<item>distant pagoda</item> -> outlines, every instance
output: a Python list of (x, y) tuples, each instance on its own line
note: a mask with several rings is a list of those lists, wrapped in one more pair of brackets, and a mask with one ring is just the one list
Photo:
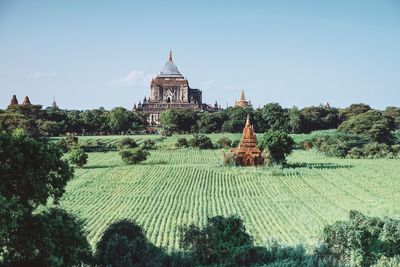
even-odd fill
[(240, 143), (237, 148), (232, 148), (231, 151), (233, 153), (237, 156), (239, 164), (243, 166), (250, 166), (261, 165), (265, 162), (261, 152), (257, 146), (257, 141), (256, 136), (254, 132), (253, 126), (250, 122), (249, 114), (247, 118), (245, 126), (243, 130), (243, 135)]
[(22, 104), (24, 106), (31, 105), (31, 104), (30, 100), (28, 96), (25, 96), (23, 101)]
[(18, 106), (19, 102), (18, 104), (18, 100), (16, 96), (17, 95), (13, 95), (9, 105), (8, 104), (8, 108), (15, 106)]
[(244, 93), (244, 90), (241, 91), (240, 99), (237, 101), (235, 101), (235, 107), (250, 107), (252, 106), (250, 102), (251, 101), (247, 101)]
[(58, 109), (58, 107), (54, 96), (53, 99), (51, 107), (55, 109)]

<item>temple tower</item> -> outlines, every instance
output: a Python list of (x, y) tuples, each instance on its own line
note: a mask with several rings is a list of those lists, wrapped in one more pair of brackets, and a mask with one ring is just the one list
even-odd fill
[(253, 126), (250, 121), (249, 114), (247, 117), (241, 141), (237, 148), (232, 148), (231, 151), (236, 155), (239, 160), (240, 165), (245, 166), (251, 166), (260, 165), (264, 163), (264, 159), (261, 152), (257, 146), (257, 141), (256, 136), (254, 132)]

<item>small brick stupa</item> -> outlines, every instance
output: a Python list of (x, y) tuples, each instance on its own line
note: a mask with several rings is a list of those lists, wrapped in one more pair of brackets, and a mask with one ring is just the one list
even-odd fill
[(22, 104), (24, 106), (31, 105), (31, 104), (30, 100), (28, 96), (25, 96), (25, 97)]
[(16, 95), (13, 95), (9, 105), (8, 107), (17, 106), (18, 105), (18, 101)]
[(237, 148), (232, 148), (231, 151), (233, 153), (237, 156), (239, 164), (243, 166), (252, 166), (261, 165), (265, 162), (261, 152), (257, 146), (257, 141), (256, 136), (254, 132), (253, 126), (251, 125), (249, 116), (248, 114), (245, 126), (243, 130), (243, 134), (241, 142)]

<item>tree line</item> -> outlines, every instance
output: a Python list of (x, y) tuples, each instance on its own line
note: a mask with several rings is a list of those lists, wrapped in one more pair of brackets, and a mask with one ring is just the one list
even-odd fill
[[(343, 122), (357, 115), (373, 110), (370, 106), (363, 104), (353, 104), (346, 108), (341, 109), (324, 105), (307, 107), (300, 109), (296, 107), (284, 108), (277, 103), (270, 103), (256, 109), (251, 108), (229, 107), (221, 111), (212, 113), (205, 111), (175, 110), (167, 110), (161, 114), (161, 125), (165, 133), (198, 133), (241, 132), (247, 115), (249, 113), (256, 132), (264, 132), (268, 130), (281, 131), (288, 133), (308, 133), (312, 131), (338, 128)], [(108, 110), (102, 108), (90, 110), (67, 110), (50, 107), (42, 110), (41, 105), (11, 106), (5, 110), (0, 110), (0, 128), (10, 131), (17, 128), (25, 128), (30, 136), (58, 136), (73, 133), (79, 135), (97, 135), (143, 133), (149, 128), (143, 114), (138, 112), (119, 107)], [(400, 129), (400, 107), (387, 107), (384, 111), (374, 110), (392, 121), (393, 129)]]

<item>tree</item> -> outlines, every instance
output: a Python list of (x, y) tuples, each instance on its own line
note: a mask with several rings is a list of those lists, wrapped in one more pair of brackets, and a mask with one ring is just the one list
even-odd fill
[(288, 135), (284, 132), (280, 131), (270, 131), (265, 132), (261, 138), (258, 145), (261, 150), (264, 151), (266, 158), (265, 160), (270, 164), (282, 164), (286, 163), (286, 156), (292, 152), (294, 145), (294, 140)]
[(87, 162), (88, 155), (87, 154), (83, 149), (79, 148), (73, 148), (69, 153), (68, 158), (71, 163), (79, 167), (80, 167), (84, 166)]
[(317, 130), (332, 129), (336, 129), (341, 121), (339, 114), (339, 110), (328, 106), (321, 106), (315, 107), (314, 106), (303, 108), (301, 112), (303, 119), (302, 127), (301, 132), (306, 133)]
[(278, 131), (276, 130), (285, 131), (290, 131), (289, 126), (289, 118), (287, 110), (282, 108), (278, 103), (270, 103), (263, 106), (263, 108), (259, 111), (261, 115), (261, 121), (256, 122), (259, 128), (255, 131), (264, 132), (267, 130), (271, 130)]
[(339, 126), (338, 130), (342, 132), (356, 134), (367, 137), (372, 141), (380, 143), (393, 144), (395, 139), (392, 133), (395, 127), (393, 120), (391, 117), (384, 116), (382, 112), (375, 110), (371, 110), (351, 117), (346, 121)]
[(223, 132), (230, 132), (234, 133), (241, 132), (243, 129), (245, 120), (246, 121), (247, 114), (249, 114), (252, 120), (253, 116), (253, 109), (248, 107), (249, 108), (237, 107), (230, 107), (222, 111), (221, 115), (225, 118), (221, 130)]
[(136, 147), (137, 148), (127, 149), (122, 150), (118, 153), (120, 154), (123, 161), (127, 164), (136, 164), (146, 160), (150, 153), (142, 148)]
[(288, 110), (289, 121), (288, 122), (291, 134), (292, 133), (301, 133), (304, 125), (304, 116), (297, 107), (293, 107)]
[(371, 108), (369, 105), (361, 103), (357, 104), (352, 104), (348, 107), (340, 111), (340, 114), (343, 119), (343, 120), (347, 120), (354, 116), (356, 116), (371, 110)]
[(377, 261), (383, 257), (393, 257), (400, 254), (400, 221), (388, 218), (381, 219), (376, 217), (368, 217), (357, 211), (350, 211), (349, 217), (349, 221), (339, 221), (324, 227), (321, 238), (322, 244), (327, 248), (329, 253), (347, 265), (356, 266), (373, 266)]
[(123, 138), (118, 142), (117, 147), (120, 150), (131, 148), (139, 147), (138, 146), (134, 139), (128, 137), (124, 137), (126, 138)]
[(122, 107), (117, 107), (108, 112), (107, 125), (111, 132), (115, 134), (129, 131), (131, 130), (138, 131), (144, 129), (145, 121), (142, 116), (135, 112), (129, 111)]
[(400, 129), (400, 107), (396, 107), (390, 106), (386, 108), (383, 114), (383, 115), (387, 117), (391, 117), (393, 120), (395, 125), (395, 129)]
[(235, 265), (235, 262), (239, 255), (244, 254), (251, 248), (253, 247), (253, 239), (247, 232), (243, 220), (236, 216), (232, 216), (225, 218), (221, 216), (214, 216), (216, 217), (209, 218), (206, 225), (202, 228), (200, 228), (194, 224), (181, 227), (179, 233), (179, 241), (181, 248), (188, 252), (200, 265), (211, 265), (228, 266)]
[(74, 216), (59, 208), (52, 208), (43, 212), (28, 216), (19, 224), (17, 231), (13, 231), (9, 236), (7, 250), (4, 256), (6, 263), (12, 266), (77, 266), (83, 263), (87, 264), (92, 263), (92, 259), (91, 248), (86, 238), (83, 228), (83, 222)]
[(199, 134), (195, 134), (188, 142), (189, 146), (196, 148), (203, 149), (213, 149), (214, 147), (214, 146), (210, 138), (204, 135)]
[(41, 204), (46, 204), (49, 197), (53, 198), (56, 203), (64, 192), (65, 183), (73, 177), (73, 171), (66, 160), (62, 159), (63, 154), (56, 144), (39, 141), (28, 137), (24, 131), (15, 131), (12, 135), (3, 133), (0, 133), (0, 194), (8, 198), (17, 197), (25, 205), (34, 208)]
[(167, 258), (164, 252), (156, 247), (148, 241), (142, 228), (134, 222), (129, 220), (121, 220), (110, 225), (103, 234), (100, 240), (96, 245), (96, 251), (95, 255), (97, 263), (100, 266), (128, 267), (133, 266), (164, 266)]
[(214, 133), (221, 132), (221, 128), (224, 121), (224, 117), (221, 112), (210, 113), (208, 112), (204, 112), (203, 114), (202, 112), (198, 121), (199, 131), (201, 133)]
[(83, 232), (81, 223), (64, 211), (55, 208), (41, 213), (34, 212), (39, 205), (45, 205), (50, 197), (56, 203), (63, 193), (67, 181), (73, 177), (73, 170), (62, 157), (62, 153), (57, 145), (28, 137), (24, 130), (17, 130), (12, 134), (0, 133), (0, 264), (15, 266), (70, 266), (89, 262), (90, 254), (90, 247)]
[(192, 132), (197, 125), (197, 112), (188, 110), (179, 110), (169, 109), (163, 112), (162, 111), (160, 118), (160, 122), (165, 131), (171, 133), (187, 133)]

